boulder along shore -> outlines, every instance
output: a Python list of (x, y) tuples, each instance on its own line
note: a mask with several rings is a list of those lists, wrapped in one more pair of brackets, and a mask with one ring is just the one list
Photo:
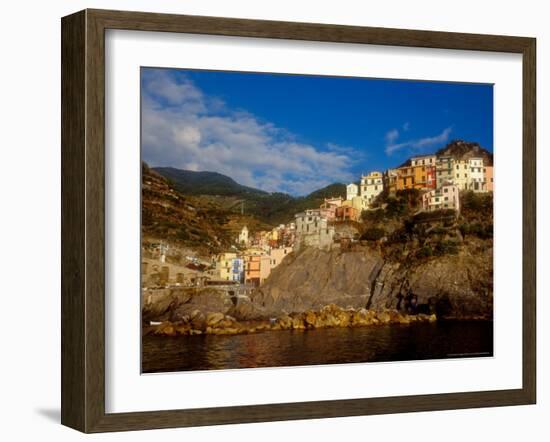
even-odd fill
[(322, 328), (373, 326), (387, 324), (409, 324), (417, 322), (433, 322), (437, 320), (436, 314), (406, 314), (393, 310), (376, 311), (363, 308), (359, 309), (348, 308), (344, 309), (334, 304), (330, 304), (317, 311), (310, 310), (299, 313), (284, 313), (276, 318), (253, 320), (238, 320), (232, 316), (217, 312), (210, 312), (205, 314), (198, 310), (193, 311), (191, 315), (174, 322), (167, 320), (158, 324), (148, 325), (144, 324), (143, 333), (148, 334), (167, 336), (198, 335), (204, 334), (219, 335), (229, 335), (281, 330), (308, 330)]
[(403, 259), (399, 262), (384, 260), (380, 253), (370, 248), (344, 252), (307, 249), (299, 253), (292, 253), (275, 269), (265, 283), (245, 295), (236, 293), (232, 287), (225, 289), (213, 287), (181, 287), (149, 288), (142, 291), (142, 309), (143, 333), (173, 336), (179, 335), (251, 333), (270, 330), (304, 330), (328, 327), (374, 326), (381, 324), (404, 324), (442, 320), (493, 320), (492, 249), (473, 242), (457, 254), (422, 260)]

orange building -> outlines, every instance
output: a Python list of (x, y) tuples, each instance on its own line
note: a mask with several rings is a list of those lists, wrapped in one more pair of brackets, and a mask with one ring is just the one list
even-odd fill
[(360, 211), (352, 206), (342, 206), (336, 208), (335, 216), (336, 220), (343, 221), (349, 220), (354, 221), (359, 221)]
[(416, 165), (414, 166), (405, 166), (397, 169), (397, 178), (395, 183), (396, 187), (396, 190), (415, 189), (432, 189), (436, 187), (436, 181), (435, 166)]
[(259, 286), (261, 279), (261, 255), (244, 255), (244, 275), (245, 283), (251, 283)]

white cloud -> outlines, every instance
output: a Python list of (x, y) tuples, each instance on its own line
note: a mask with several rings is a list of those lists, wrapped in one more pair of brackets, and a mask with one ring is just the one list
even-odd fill
[(385, 138), (387, 145), (391, 145), (395, 143), (399, 136), (399, 131), (396, 129), (392, 129), (386, 133)]
[(295, 194), (305, 194), (337, 181), (346, 182), (352, 181), (354, 177), (350, 170), (359, 152), (351, 147), (342, 147), (335, 144), (327, 144), (324, 150), (296, 140), (295, 136), (269, 122), (262, 121), (255, 116), (244, 111), (231, 111), (217, 98), (207, 96), (186, 78), (176, 78), (166, 71), (152, 70), (143, 76), (142, 89), (142, 139), (143, 159), (153, 166), (169, 166), (184, 169), (214, 171), (227, 175), (242, 184), (270, 191), (280, 191)]
[[(420, 139), (412, 140), (400, 143), (395, 143), (399, 134), (397, 130), (393, 129), (386, 134), (386, 146), (385, 151), (388, 156), (398, 151), (404, 149), (408, 149), (418, 151), (429, 147), (433, 147), (447, 142), (452, 131), (452, 127), (446, 127), (441, 133), (434, 136), (426, 137)], [(394, 133), (398, 135), (392, 136), (388, 136)]]

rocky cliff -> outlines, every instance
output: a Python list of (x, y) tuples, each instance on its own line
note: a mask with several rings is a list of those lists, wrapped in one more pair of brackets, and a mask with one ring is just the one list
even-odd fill
[(343, 308), (365, 308), (377, 311), (393, 309), (407, 313), (436, 313), (440, 319), (492, 319), (492, 247), (481, 247), (477, 241), (462, 246), (457, 254), (428, 259), (404, 258), (400, 262), (384, 261), (380, 253), (371, 248), (365, 247), (348, 252), (307, 249), (296, 256), (290, 256), (277, 267), (263, 286), (253, 294), (251, 300), (257, 312), (269, 315), (275, 315), (281, 312), (302, 312), (309, 309), (318, 310), (324, 305), (335, 304)]
[(344, 308), (363, 308), (368, 304), (377, 277), (384, 264), (380, 255), (361, 251), (352, 251), (345, 253), (334, 251), (327, 252), (314, 248), (307, 248), (298, 254), (291, 254), (275, 269), (267, 280), (251, 297), (252, 303), (258, 311), (264, 314), (273, 316), (280, 312), (301, 312), (309, 309), (320, 310), (324, 305), (335, 304)]
[(143, 318), (147, 321), (186, 321), (213, 313), (220, 313), (242, 321), (262, 320), (312, 312), (321, 312), (325, 306), (332, 305), (348, 311), (367, 310), (375, 314), (391, 311), (405, 315), (436, 315), (438, 319), (492, 319), (493, 306), (492, 267), (492, 247), (478, 240), (470, 240), (459, 248), (458, 253), (432, 258), (421, 259), (404, 257), (400, 262), (384, 260), (380, 252), (370, 247), (360, 247), (350, 251), (324, 251), (309, 247), (298, 254), (290, 254), (272, 273), (266, 282), (248, 297), (235, 297), (226, 291), (214, 288), (178, 288), (144, 291), (143, 308)]

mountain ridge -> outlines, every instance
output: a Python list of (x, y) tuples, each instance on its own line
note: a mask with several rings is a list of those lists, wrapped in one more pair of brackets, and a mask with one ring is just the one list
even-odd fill
[(242, 185), (226, 175), (215, 172), (199, 172), (173, 168), (159, 167), (153, 167), (152, 170), (167, 179), (176, 190), (184, 195), (190, 195), (214, 198), (223, 206), (248, 213), (256, 217), (260, 220), (273, 226), (294, 220), (294, 214), (307, 209), (317, 208), (324, 202), (324, 198), (346, 196), (346, 186), (342, 183), (333, 183), (312, 192), (307, 195), (297, 197), (281, 192), (274, 192), (270, 193), (262, 190)]
[(451, 141), (434, 153), (426, 153), (413, 156), (409, 158), (399, 165), (397, 168), (403, 167), (407, 167), (411, 165), (411, 158), (420, 157), (431, 155), (442, 156), (448, 156), (452, 157), (456, 160), (465, 160), (476, 157), (477, 158), (483, 158), (485, 165), (489, 166), (493, 166), (493, 153), (484, 148), (478, 142), (470, 142), (459, 139)]

